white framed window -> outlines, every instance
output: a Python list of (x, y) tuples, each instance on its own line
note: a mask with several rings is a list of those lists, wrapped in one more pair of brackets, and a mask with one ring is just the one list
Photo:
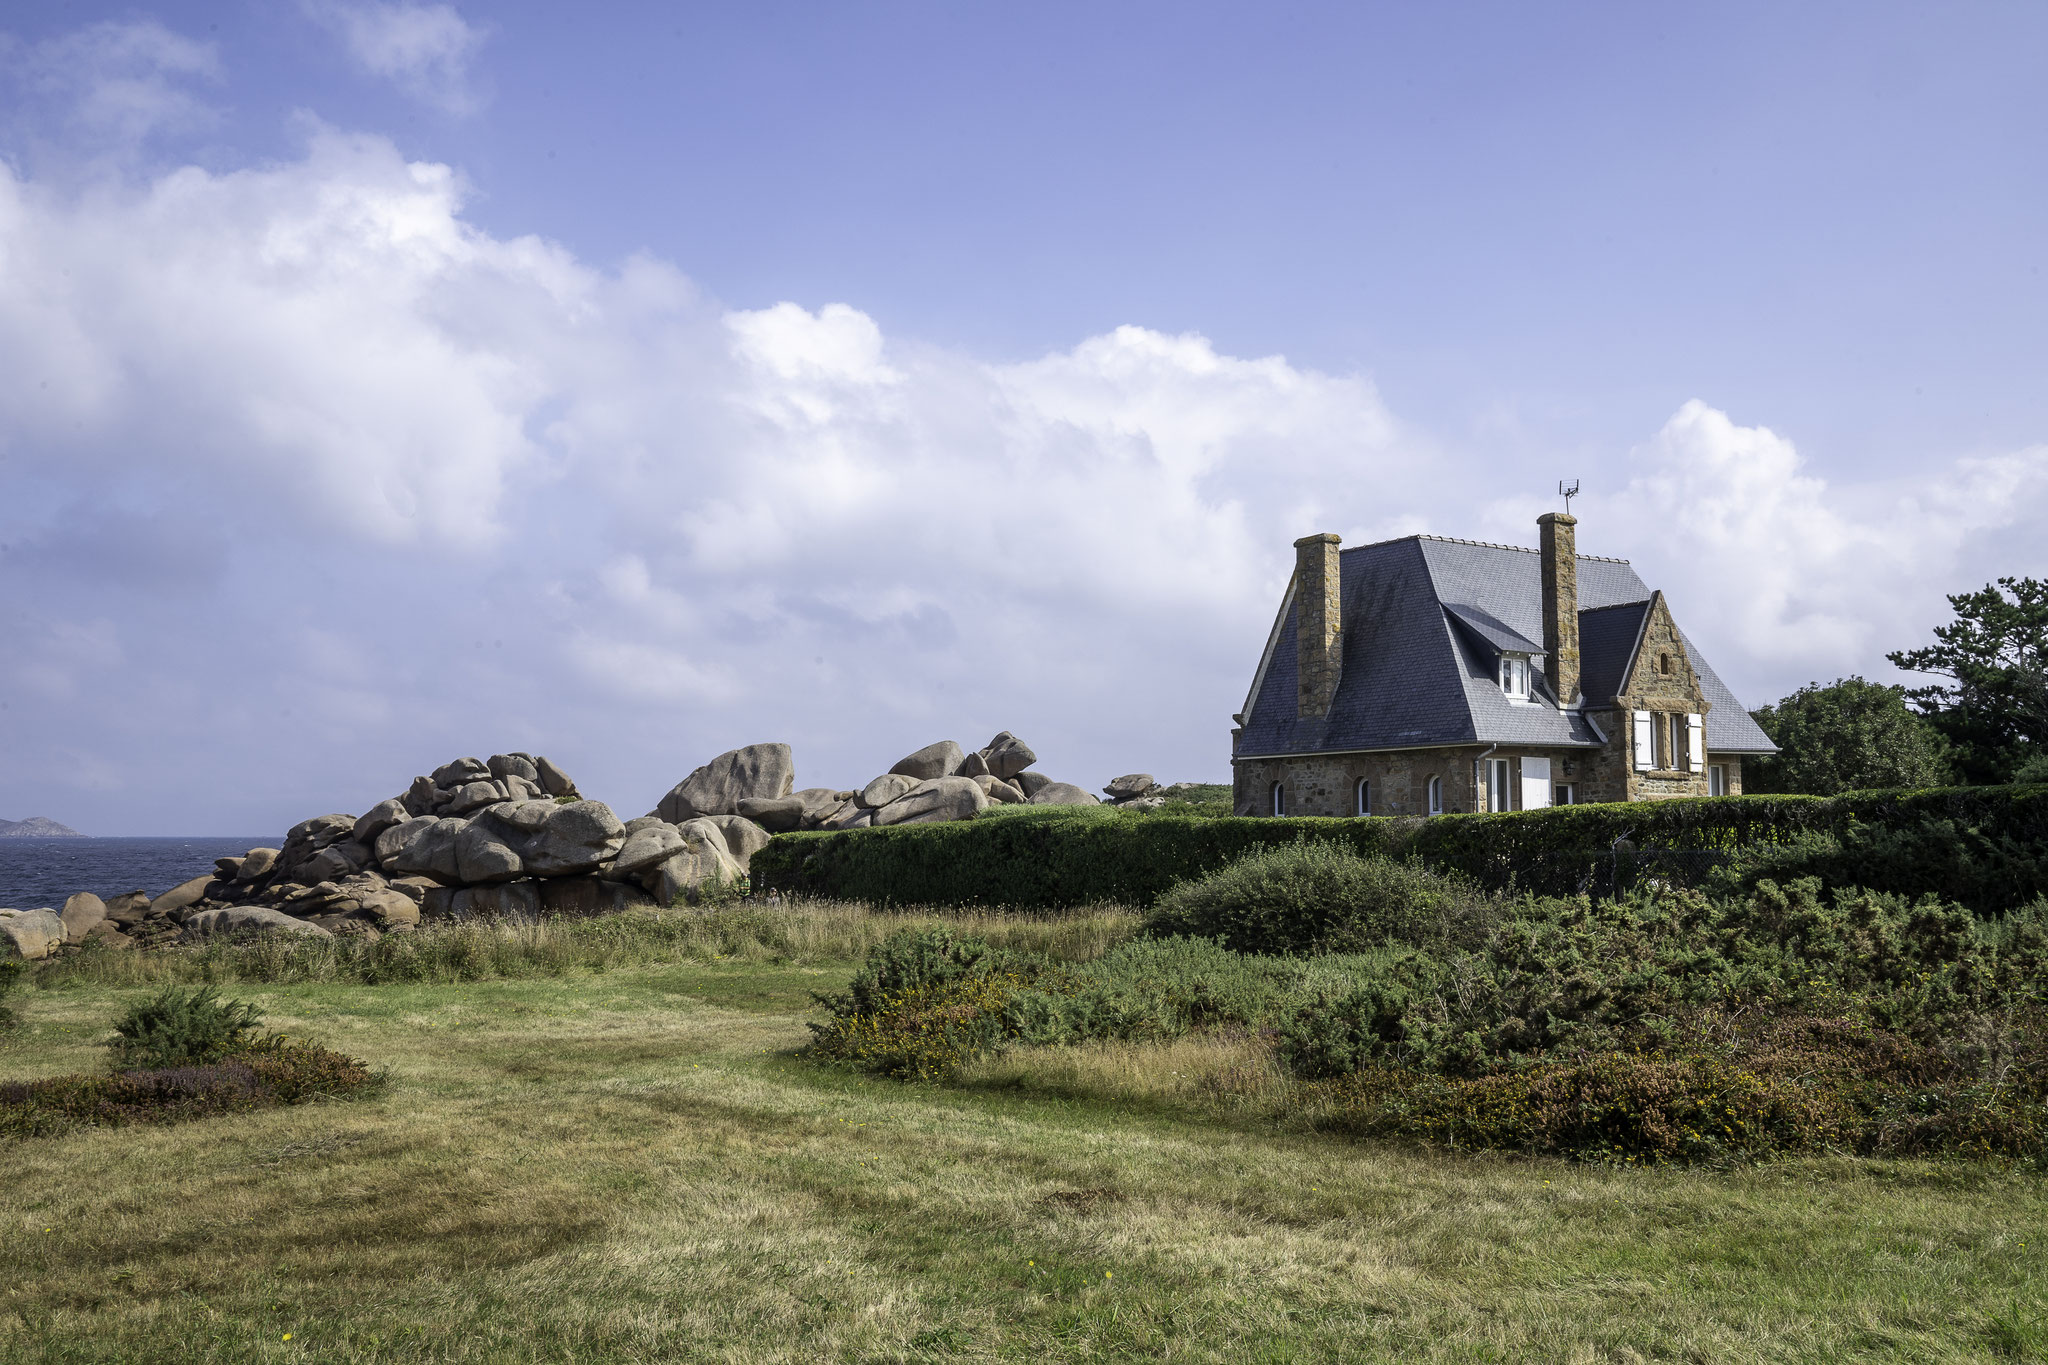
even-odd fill
[(1355, 786), (1355, 813), (1360, 816), (1371, 815), (1371, 791), (1369, 779), (1359, 777)]
[(1488, 759), (1487, 764), (1487, 788), (1488, 794), (1487, 809), (1494, 812), (1505, 812), (1513, 809), (1512, 798), (1512, 774), (1511, 761), (1507, 759)]
[(1443, 794), (1441, 777), (1432, 775), (1428, 779), (1427, 787), (1428, 799), (1428, 813), (1433, 816), (1443, 814)]
[(1713, 796), (1723, 796), (1728, 794), (1726, 771), (1725, 765), (1708, 765), (1709, 793)]
[(1575, 785), (1570, 783), (1558, 783), (1554, 789), (1554, 805), (1565, 806), (1576, 804), (1575, 797)]
[(1648, 771), (1654, 768), (1656, 763), (1656, 737), (1653, 713), (1642, 710), (1632, 712), (1633, 766), (1638, 770)]
[(1271, 784), (1271, 813), (1275, 816), (1282, 816), (1286, 815), (1285, 804), (1285, 791), (1284, 784), (1278, 780)]
[(1549, 758), (1529, 756), (1520, 759), (1520, 805), (1522, 809), (1540, 809), (1550, 804), (1551, 792), (1551, 763)]
[(1530, 675), (1528, 658), (1524, 656), (1503, 654), (1500, 661), (1500, 683), (1503, 693), (1512, 698), (1525, 699), (1529, 696)]
[(1685, 716), (1686, 738), (1686, 766), (1689, 771), (1700, 772), (1705, 767), (1704, 724), (1703, 714), (1691, 713)]

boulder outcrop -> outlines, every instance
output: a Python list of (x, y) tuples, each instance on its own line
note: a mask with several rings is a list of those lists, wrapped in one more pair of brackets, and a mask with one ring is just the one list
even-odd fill
[(880, 825), (923, 823), (971, 819), (989, 804), (988, 796), (970, 777), (944, 776), (923, 782), (906, 794), (875, 812), (874, 823)]
[(47, 956), (65, 941), (65, 926), (58, 912), (46, 907), (26, 911), (10, 909), (0, 910), (0, 960), (12, 959), (37, 960)]
[(284, 932), (303, 936), (323, 938), (333, 937), (330, 930), (280, 911), (260, 906), (232, 906), (199, 911), (189, 916), (183, 926), (185, 937), (194, 940), (224, 935), (267, 932)]
[(794, 761), (789, 745), (781, 743), (761, 743), (726, 752), (695, 770), (664, 797), (655, 813), (675, 824), (700, 816), (738, 814), (742, 799), (779, 799), (791, 795), (794, 783)]

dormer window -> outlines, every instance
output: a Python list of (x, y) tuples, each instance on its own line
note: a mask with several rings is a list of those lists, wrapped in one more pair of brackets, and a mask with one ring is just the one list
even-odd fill
[(1526, 700), (1530, 694), (1530, 679), (1529, 660), (1526, 655), (1503, 654), (1500, 659), (1500, 685), (1504, 694), (1511, 698)]

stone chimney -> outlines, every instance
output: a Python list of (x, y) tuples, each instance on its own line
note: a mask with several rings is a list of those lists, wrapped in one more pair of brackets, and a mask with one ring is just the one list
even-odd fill
[(1541, 589), (1546, 675), (1561, 704), (1569, 705), (1579, 700), (1581, 655), (1579, 637), (1575, 537), (1576, 519), (1568, 513), (1550, 513), (1539, 516), (1541, 555)]
[(1302, 719), (1327, 715), (1337, 689), (1341, 660), (1341, 620), (1339, 552), (1340, 536), (1324, 532), (1295, 541), (1297, 552), (1295, 583), (1298, 671), (1298, 714)]

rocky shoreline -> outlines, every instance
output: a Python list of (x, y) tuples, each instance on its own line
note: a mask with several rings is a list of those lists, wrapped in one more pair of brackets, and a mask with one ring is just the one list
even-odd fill
[[(518, 752), (451, 760), (361, 815), (327, 814), (296, 824), (277, 848), (257, 847), (155, 897), (136, 891), (105, 900), (89, 892), (70, 896), (62, 909), (0, 910), (0, 958), (40, 959), (69, 946), (160, 947), (218, 936), (271, 932), (320, 937), (413, 932), (423, 922), (481, 919), (525, 921), (697, 903), (740, 884), (753, 857), (777, 832), (843, 830), (974, 818), (992, 805), (1095, 805), (1097, 796), (1032, 770), (1037, 755), (1007, 730), (976, 751), (945, 740), (914, 751), (860, 789), (794, 788), (795, 760), (787, 743), (756, 743), (720, 755), (683, 778), (649, 814), (622, 822), (605, 803), (586, 799), (569, 776), (547, 758)], [(1166, 794), (1149, 775), (1133, 773), (1107, 785), (1108, 804), (1140, 810), (1156, 807)]]

